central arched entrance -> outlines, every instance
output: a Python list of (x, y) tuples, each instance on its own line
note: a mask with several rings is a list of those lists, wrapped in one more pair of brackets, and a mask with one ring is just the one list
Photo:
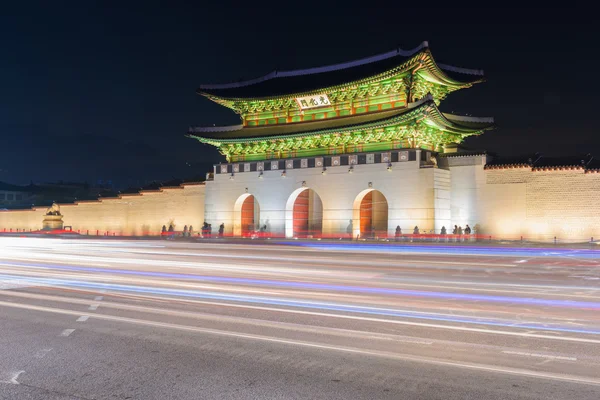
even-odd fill
[(358, 195), (354, 203), (353, 217), (354, 235), (360, 235), (361, 238), (383, 238), (387, 237), (388, 231), (388, 206), (387, 199), (380, 191), (372, 189), (367, 189)]
[(260, 208), (255, 196), (248, 194), (244, 194), (237, 200), (234, 206), (234, 236), (240, 237), (250, 237), (258, 228), (260, 212)]
[(293, 192), (288, 201), (286, 207), (286, 237), (290, 238), (294, 237), (299, 238), (318, 238), (322, 236), (323, 214), (323, 207), (321, 199), (314, 190), (307, 188), (300, 188)]

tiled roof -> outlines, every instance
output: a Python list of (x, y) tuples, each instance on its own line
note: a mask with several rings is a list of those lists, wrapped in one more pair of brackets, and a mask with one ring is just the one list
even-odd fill
[[(300, 70), (282, 71), (274, 71), (264, 76), (258, 78), (224, 84), (207, 84), (199, 86), (197, 93), (224, 98), (259, 98), (306, 92), (353, 82), (383, 73), (401, 65), (415, 55), (427, 50), (428, 42), (424, 42), (412, 50), (398, 49), (385, 53), (361, 59), (333, 65)], [(440, 63), (438, 66), (452, 79), (462, 82), (480, 81), (484, 71), (454, 67)]]
[(240, 125), (233, 126), (231, 130), (227, 130), (221, 129), (213, 131), (211, 127), (203, 128), (190, 128), (189, 134), (200, 136), (205, 138), (224, 139), (253, 138), (286, 135), (352, 126), (385, 119), (391, 117), (405, 113), (408, 109), (404, 108), (395, 109), (361, 114), (313, 121), (253, 127), (244, 127)]
[(500, 157), (494, 158), (486, 164), (485, 169), (494, 169), (510, 167), (528, 167), (535, 171), (546, 170), (564, 169), (567, 168), (572, 169), (574, 168), (586, 170), (600, 170), (600, 159), (595, 159), (591, 154), (583, 155), (577, 155), (553, 157), (546, 157), (539, 153), (512, 157)]

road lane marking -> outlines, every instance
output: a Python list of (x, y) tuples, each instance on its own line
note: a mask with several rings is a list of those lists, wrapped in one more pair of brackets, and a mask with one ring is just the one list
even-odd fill
[(103, 296), (96, 296), (94, 299), (94, 301), (101, 301), (103, 300)]
[(52, 348), (48, 349), (43, 349), (39, 351), (35, 354), (35, 358), (40, 358), (38, 359), (44, 358), (51, 350), (52, 352)]
[[(595, 385), (600, 386), (600, 379), (563, 374), (541, 372), (508, 367), (498, 367), (489, 365), (454, 361), (448, 361), (426, 357), (399, 354), (388, 352), (362, 349), (342, 346), (328, 345), (289, 339), (284, 339), (260, 335), (240, 333), (228, 331), (152, 321), (123, 317), (104, 315), (98, 315), (96, 318), (127, 323), (199, 333), (254, 340), (312, 348), (372, 356), (390, 358), (399, 360), (425, 363), (443, 366), (449, 366), (483, 371), (533, 377), (537, 378)], [(62, 314), (73, 315), (73, 311), (38, 306), (26, 305), (8, 304), (8, 306)], [(64, 330), (69, 332), (67, 336), (75, 330)]]
[(20, 370), (22, 371), (19, 371), (11, 373), (11, 376), (9, 380), (1, 380), (0, 383), (11, 384), (18, 385), (20, 384), (17, 380), (20, 375), (21, 374), (25, 372), (26, 371)]
[(545, 358), (551, 360), (560, 360), (573, 361), (577, 361), (577, 358), (574, 357), (558, 356), (549, 355), (532, 353), (513, 351), (502, 351), (502, 353), (506, 354), (524, 356), (530, 357)]
[(90, 305), (88, 309), (89, 310), (93, 311), (98, 310), (96, 309), (100, 306), (97, 304), (92, 304), (94, 305)]
[(76, 329), (66, 329), (61, 332), (60, 336), (65, 337), (67, 337), (72, 334), (75, 330)]
[(16, 372), (12, 378), (11, 378), (10, 382), (13, 384), (19, 385), (18, 384), (20, 383), (17, 380), (20, 375), (21, 374), (25, 372), (26, 371), (21, 370), (21, 371)]
[(87, 315), (82, 315), (84, 316), (80, 316), (77, 320), (77, 322), (84, 322), (88, 320), (89, 316)]

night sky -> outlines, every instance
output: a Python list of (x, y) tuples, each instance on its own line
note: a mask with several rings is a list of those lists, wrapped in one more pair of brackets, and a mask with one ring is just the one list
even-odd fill
[(397, 1), (394, 9), (372, 1), (377, 8), (365, 9), (369, 2), (360, 2), (361, 8), (338, 2), (335, 7), (299, 2), (282, 2), (246, 8), (223, 2), (211, 6), (205, 2), (176, 3), (88, 2), (5, 5), (0, 14), (0, 97), (0, 181), (19, 184), (31, 182), (111, 180), (119, 186), (204, 174), (210, 164), (223, 160), (215, 149), (184, 137), (189, 125), (236, 124), (240, 119), (230, 110), (217, 105), (194, 93), (200, 83), (219, 83), (260, 76), (271, 71), (319, 66), (365, 57), (397, 48), (412, 49), (426, 39), (437, 62), (485, 70), (487, 82), (450, 95), (441, 105), (442, 111), (495, 117), (497, 129), (466, 141), (467, 146), (508, 156), (537, 152), (550, 156), (592, 153), (600, 158), (600, 137), (597, 126), (598, 60), (597, 26), (585, 10), (543, 9), (439, 8), (423, 1), (424, 8), (410, 8)]

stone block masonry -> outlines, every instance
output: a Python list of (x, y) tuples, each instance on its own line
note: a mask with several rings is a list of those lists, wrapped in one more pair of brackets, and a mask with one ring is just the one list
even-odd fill
[[(203, 182), (172, 187), (165, 187), (155, 191), (143, 191), (139, 193), (122, 195), (117, 198), (108, 198), (92, 201), (83, 201), (70, 204), (60, 204), (61, 212), (64, 216), (64, 226), (71, 226), (73, 231), (93, 235), (141, 236), (148, 235), (159, 235), (164, 224), (167, 228), (171, 223), (177, 231), (182, 231), (185, 225), (192, 225), (197, 233), (204, 221), (204, 198), (205, 186)], [(7, 231), (35, 231), (41, 229), (46, 208), (36, 208), (27, 210), (12, 210), (0, 212), (0, 232)]]

